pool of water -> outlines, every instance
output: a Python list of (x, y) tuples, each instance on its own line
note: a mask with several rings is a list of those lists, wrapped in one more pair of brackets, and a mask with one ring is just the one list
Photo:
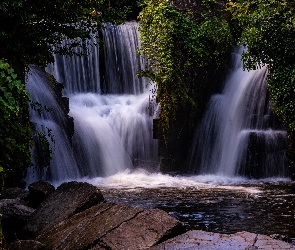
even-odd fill
[(157, 173), (150, 173), (143, 171), (132, 172), (127, 171), (107, 178), (98, 178), (87, 181), (99, 187), (107, 201), (139, 207), (145, 209), (158, 208), (164, 210), (174, 217), (184, 223), (188, 230), (194, 229), (222, 233), (235, 233), (241, 231), (270, 235), (276, 235), (280, 238), (290, 241), (295, 240), (295, 183), (288, 179), (281, 179), (277, 178), (260, 180), (251, 180), (239, 177), (229, 178), (222, 176), (174, 176)]

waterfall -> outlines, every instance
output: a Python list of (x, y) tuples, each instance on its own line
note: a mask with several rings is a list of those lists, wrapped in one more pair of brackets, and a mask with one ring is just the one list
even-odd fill
[(271, 112), (269, 99), (266, 87), (267, 68), (263, 68), (256, 70), (249, 71), (244, 71), (241, 62), (241, 48), (239, 52), (234, 53), (234, 63), (232, 71), (226, 82), (222, 93), (214, 95), (210, 100), (207, 110), (199, 127), (197, 128), (190, 162), (190, 166), (197, 172), (203, 174), (212, 174), (230, 176), (240, 175), (257, 178), (278, 176), (282, 177), (287, 175), (286, 158), (286, 131), (279, 126), (274, 116)]
[[(52, 87), (52, 83), (49, 79), (45, 71), (35, 66), (31, 66), (30, 71), (27, 77), (26, 87), (31, 97), (31, 102), (38, 106), (34, 109), (30, 109), (30, 120), (34, 125), (36, 130), (43, 133), (47, 136), (47, 140), (50, 142), (50, 146), (53, 151), (52, 159), (49, 168), (42, 163), (40, 167), (37, 167), (37, 162), (38, 156), (33, 158), (34, 167), (28, 169), (27, 182), (29, 183), (41, 179), (74, 179), (79, 176), (79, 172), (72, 150), (71, 143), (67, 131), (68, 124), (67, 117), (58, 100), (59, 99)], [(48, 135), (49, 129), (54, 137), (54, 142)], [(37, 154), (37, 148), (35, 148), (32, 153)], [(44, 111), (37, 110), (41, 108)]]
[[(71, 57), (62, 55), (55, 55), (55, 62), (47, 67), (47, 71), (53, 75), (60, 82), (64, 83), (63, 94), (69, 98), (70, 115), (74, 120), (74, 135), (68, 151), (59, 146), (60, 133), (64, 133), (62, 126), (60, 131), (53, 133), (56, 142), (54, 146), (53, 159), (48, 167), (47, 171), (51, 173), (50, 178), (39, 176), (41, 178), (56, 181), (86, 177), (109, 176), (126, 169), (141, 168), (155, 169), (158, 165), (157, 150), (157, 140), (152, 139), (152, 123), (155, 106), (151, 104), (149, 96), (152, 89), (149, 79), (135, 77), (136, 73), (144, 67), (145, 60), (138, 56), (137, 49), (141, 46), (138, 37), (138, 25), (135, 21), (117, 26), (107, 24), (103, 30), (104, 58), (99, 59), (99, 48), (92, 45), (99, 43), (94, 37), (88, 41), (87, 55), (80, 57), (75, 55)], [(46, 92), (50, 96), (50, 90), (42, 90), (43, 79), (39, 79), (34, 85), (36, 92)], [(58, 108), (53, 100), (42, 99), (40, 103), (52, 108), (55, 112)], [(104, 59), (105, 73), (99, 65)], [(29, 88), (30, 95), (36, 95)], [(70, 158), (69, 162), (61, 160)], [(35, 71), (30, 74), (35, 77)], [(64, 43), (70, 43), (67, 39)], [(63, 174), (59, 174), (62, 168)]]
[(126, 24), (118, 26), (107, 24), (102, 32), (105, 44), (104, 49), (105, 57), (106, 79), (106, 86), (105, 86), (107, 93), (119, 94), (122, 93), (137, 94), (142, 93), (148, 83), (148, 79), (135, 77), (138, 72), (144, 69), (144, 66), (147, 62), (141, 57), (137, 55), (137, 49), (140, 48), (140, 42), (138, 38), (138, 24), (135, 22), (130, 22)]

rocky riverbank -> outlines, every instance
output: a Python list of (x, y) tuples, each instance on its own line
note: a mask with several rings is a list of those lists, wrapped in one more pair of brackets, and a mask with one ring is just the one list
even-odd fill
[(236, 249), (295, 249), (295, 246), (272, 237), (245, 232), (228, 235), (195, 230), (187, 232), (182, 223), (163, 211), (158, 209), (144, 210), (140, 208), (106, 202), (100, 191), (89, 183), (72, 182), (64, 183), (56, 189), (48, 183), (40, 181), (29, 185), (29, 191), (16, 188), (6, 190), (0, 194), (0, 207), (2, 215), (3, 240), (4, 248), (13, 250), (18, 249), (110, 249), (208, 249)]

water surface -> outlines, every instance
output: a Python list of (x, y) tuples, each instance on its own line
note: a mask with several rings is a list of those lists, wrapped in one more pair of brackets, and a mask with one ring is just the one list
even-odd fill
[(146, 209), (158, 208), (164, 210), (184, 223), (188, 229), (204, 230), (213, 232), (224, 233), (234, 233), (240, 231), (249, 231), (249, 232), (269, 235), (278, 234), (289, 240), (295, 239), (295, 183), (287, 178), (274, 178), (259, 180), (251, 180), (241, 177), (229, 178), (222, 176), (207, 175), (199, 176), (176, 176), (166, 175), (159, 173), (149, 173), (144, 170), (139, 170), (132, 172), (127, 170), (107, 178), (98, 178), (85, 180), (99, 187), (107, 201), (139, 207)]

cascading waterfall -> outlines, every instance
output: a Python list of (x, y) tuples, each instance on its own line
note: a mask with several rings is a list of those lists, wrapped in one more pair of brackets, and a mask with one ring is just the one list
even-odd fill
[[(30, 94), (32, 103), (35, 104), (36, 108), (30, 110), (30, 120), (34, 125), (36, 130), (46, 135), (49, 142), (50, 142), (50, 146), (54, 153), (50, 165), (50, 169), (42, 163), (37, 163), (35, 157), (33, 157), (33, 163), (40, 166), (41, 168), (34, 167), (28, 169), (27, 182), (29, 183), (40, 179), (65, 179), (67, 178), (74, 179), (79, 177), (79, 172), (72, 150), (71, 143), (67, 134), (68, 121), (64, 111), (58, 101), (57, 93), (52, 89), (52, 83), (48, 78), (46, 72), (35, 66), (31, 66), (30, 71), (27, 77), (26, 86), (27, 89)], [(48, 134), (49, 130), (54, 137), (54, 143)], [(38, 154), (36, 147), (32, 153), (34, 154)], [(43, 111), (39, 111), (41, 103)]]
[[(77, 55), (69, 56), (63, 56), (56, 54), (54, 56), (54, 64), (47, 65), (47, 71), (54, 76), (56, 80), (64, 85), (64, 95), (68, 96), (75, 93), (81, 93), (90, 92), (99, 93), (101, 92), (100, 83), (99, 53), (98, 41), (96, 37), (92, 35), (91, 39), (86, 40), (87, 48), (82, 48), (79, 46), (73, 48), (73, 52)], [(63, 47), (69, 47), (73, 40), (67, 39), (60, 45)], [(82, 54), (84, 56), (78, 56)]]
[[(99, 49), (92, 45), (98, 42), (94, 38), (89, 42), (88, 55), (83, 57), (75, 56), (71, 57), (55, 55), (55, 64), (47, 66), (47, 71), (54, 75), (58, 82), (64, 82), (65, 88), (63, 92), (69, 99), (70, 111), (69, 115), (74, 118), (74, 134), (70, 152), (65, 151), (55, 143), (53, 158), (48, 169), (52, 172), (50, 180), (55, 181), (85, 177), (109, 176), (128, 168), (143, 167), (156, 168), (158, 164), (157, 153), (157, 141), (152, 139), (152, 122), (155, 106), (149, 101), (150, 85), (148, 79), (139, 79), (136, 75), (137, 71), (143, 68), (145, 61), (137, 55), (137, 49), (141, 46), (137, 37), (138, 24), (134, 22), (129, 22), (120, 26), (106, 25), (103, 34), (105, 49), (104, 55), (105, 61), (105, 81), (100, 81), (103, 72), (99, 72)], [(41, 104), (56, 110), (54, 101), (40, 101)], [(67, 165), (71, 170), (61, 175), (58, 169), (62, 169)], [(72, 158), (69, 162), (62, 162), (63, 156)], [(39, 80), (34, 87), (42, 92)], [(53, 132), (56, 142), (60, 138), (58, 133)]]
[(203, 174), (212, 174), (230, 176), (239, 175), (258, 178), (278, 176), (282, 177), (287, 175), (286, 158), (286, 132), (276, 122), (276, 120), (270, 110), (270, 104), (266, 88), (266, 80), (267, 72), (266, 68), (259, 69), (254, 71), (243, 71), (241, 60), (241, 50), (235, 54), (234, 66), (221, 94), (214, 95), (211, 99), (207, 110), (201, 123), (196, 132), (190, 164), (194, 171)]
[(102, 31), (105, 44), (104, 48), (105, 58), (105, 66), (106, 70), (105, 79), (105, 88), (107, 93), (118, 94), (124, 93), (133, 94), (137, 94), (142, 93), (145, 88), (149, 83), (149, 79), (135, 77), (138, 72), (144, 69), (144, 65), (148, 62), (144, 58), (137, 56), (137, 49), (140, 48), (140, 42), (138, 38), (138, 24), (135, 22), (131, 22), (124, 25), (116, 26), (109, 24), (105, 25), (105, 29)]

